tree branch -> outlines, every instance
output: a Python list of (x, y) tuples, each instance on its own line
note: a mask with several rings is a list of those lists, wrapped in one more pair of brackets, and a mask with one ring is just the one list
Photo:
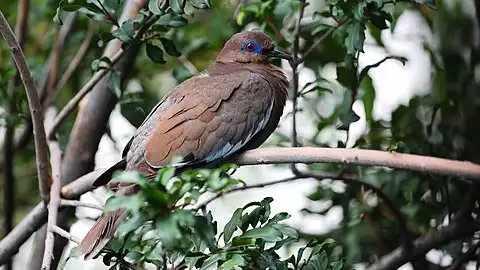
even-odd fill
[(271, 148), (261, 148), (248, 151), (230, 161), (240, 165), (280, 164), (295, 163), (303, 163), (307, 164), (320, 163), (329, 163), (351, 165), (374, 166), (378, 166), (415, 171), (475, 179), (480, 181), (480, 166), (471, 162), (454, 160), (425, 156), (375, 150), (335, 148), (309, 147), (285, 148), (273, 147)]
[[(371, 166), (380, 166), (424, 172), (455, 176), (474, 179), (478, 181), (480, 178), (480, 166), (472, 163), (411, 154), (393, 153), (375, 150), (301, 147), (294, 148), (262, 148), (250, 150), (239, 156), (228, 161), (241, 165), (279, 164), (298, 163), (304, 163), (308, 164), (319, 163), (332, 163)], [(11, 233), (0, 242), (0, 265), (17, 251), (19, 246), (36, 230), (43, 225), (46, 219), (46, 210), (41, 202), (22, 222), (13, 229)], [(72, 199), (94, 189), (93, 182), (107, 169), (98, 169), (79, 178), (61, 189), (61, 194), (63, 198)], [(321, 174), (326, 178), (333, 175)], [(279, 180), (282, 181), (294, 181), (292, 180)]]
[[(53, 136), (56, 131), (67, 116), (76, 109), (81, 100), (93, 89), (110, 70), (111, 69), (103, 69), (95, 73), (92, 77), (79, 91), (67, 104), (60, 112), (55, 119), (51, 129), (48, 132), (48, 137)], [(145, 31), (156, 21), (156, 17), (154, 16), (142, 26), (142, 27), (137, 33), (134, 39), (130, 48), (137, 45)], [(120, 48), (111, 59), (112, 66), (116, 64), (126, 53), (129, 50), (125, 51)]]
[[(404, 241), (404, 246), (407, 251), (412, 245), (412, 236), (408, 230), (407, 220), (401, 212), (393, 200), (388, 197), (380, 188), (367, 182), (362, 181), (355, 177), (345, 177), (341, 175), (331, 179), (341, 180), (347, 184), (351, 184), (358, 185), (362, 186), (375, 192), (375, 193), (385, 204), (392, 213), (399, 224), (400, 229), (400, 233)], [(325, 179), (324, 173), (320, 173), (313, 171), (308, 172), (299, 172), (297, 175), (304, 177), (308, 177), (315, 178), (319, 180)]]
[(80, 239), (76, 237), (71, 235), (71, 234), (57, 226), (53, 226), (52, 229), (53, 232), (69, 240), (78, 244), (81, 242), (81, 239)]
[(92, 203), (87, 203), (76, 200), (71, 200), (61, 199), (60, 201), (60, 205), (62, 206), (79, 207), (83, 207), (100, 210), (101, 211), (103, 211), (103, 207)]
[[(290, 63), (292, 70), (293, 75), (292, 80), (292, 99), (291, 97), (292, 103), (292, 147), (298, 147), (297, 126), (297, 121), (296, 117), (297, 107), (298, 90), (299, 84), (298, 79), (299, 81), (298, 71), (297, 69), (299, 64), (298, 59), (299, 46), (300, 34), (300, 24), (303, 17), (305, 8), (309, 4), (304, 0), (300, 0), (297, 20), (293, 34), (294, 38), (292, 55), (293, 59)], [(293, 167), (293, 170), (296, 171), (296, 167)]]
[[(15, 125), (6, 117), (6, 125), (3, 148), (4, 168), (4, 202), (3, 206), (4, 210), (4, 235), (6, 235), (13, 229), (15, 209), (15, 190), (14, 157), (15, 151), (14, 153)], [(16, 35), (20, 48), (23, 49), (26, 40), (26, 36), (28, 21), (29, 0), (20, 0), (18, 6), (16, 28)], [(16, 113), (16, 101), (15, 88), (20, 82), (19, 71), (17, 74), (10, 79), (8, 83), (7, 94), (9, 103), (6, 109), (7, 111), (7, 115), (10, 116)], [(11, 260), (6, 265), (6, 270), (10, 270), (14, 268)], [(12, 59), (13, 66), (16, 67), (14, 60)]]
[[(108, 69), (102, 69), (93, 75), (91, 79), (84, 85), (72, 99), (70, 99), (66, 106), (62, 109), (53, 121), (53, 123), (47, 134), (49, 138), (54, 135), (61, 124), (66, 118), (71, 113), (76, 109), (78, 105), (85, 95), (89, 93), (93, 88), (110, 70)], [(122, 58), (126, 51), (120, 50), (115, 54), (111, 60), (112, 65), (118, 62)]]
[[(61, 161), (62, 153), (57, 139), (50, 137), (48, 143), (51, 158), (50, 159), (52, 170), (52, 185), (50, 191), (50, 199), (48, 207), (48, 216), (47, 233), (45, 241), (45, 249), (42, 264), (42, 269), (49, 270), (53, 256), (54, 240), (53, 227), (57, 225), (57, 220), (58, 208), (60, 204), (61, 172)], [(55, 109), (52, 107), (50, 107), (45, 114), (45, 126), (49, 126), (55, 116)]]
[(30, 111), (33, 121), (33, 126), (35, 141), (35, 150), (36, 154), (37, 170), (40, 192), (42, 198), (44, 202), (48, 202), (48, 190), (49, 186), (48, 165), (48, 157), (45, 133), (42, 118), (42, 109), (35, 84), (23, 52), (20, 47), (6, 19), (0, 10), (0, 31), (7, 43), (14, 59), (21, 77), (26, 89), (28, 102)]
[(477, 221), (466, 222), (463, 220), (455, 221), (447, 226), (435, 231), (428, 235), (418, 238), (413, 242), (413, 246), (410, 250), (406, 250), (404, 247), (400, 247), (388, 254), (380, 258), (380, 260), (370, 266), (367, 270), (385, 270), (396, 269), (416, 257), (425, 254), (432, 249), (437, 248), (449, 242), (459, 238), (469, 236), (471, 235), (480, 228), (480, 221), (476, 220)]
[(94, 36), (95, 32), (95, 28), (96, 24), (92, 21), (89, 21), (89, 24), (86, 36), (82, 44), (68, 66), (52, 93), (46, 97), (44, 104), (45, 107), (50, 106), (52, 102), (53, 102), (60, 91), (67, 83), (71, 77), (78, 67), (81, 61), (84, 57), (87, 51)]

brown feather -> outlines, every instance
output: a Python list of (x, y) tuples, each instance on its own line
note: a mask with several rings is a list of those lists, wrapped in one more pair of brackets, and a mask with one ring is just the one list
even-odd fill
[[(217, 57), (215, 66), (208, 69), (185, 81), (170, 92), (153, 108), (127, 145), (122, 154), (122, 160), (104, 172), (95, 182), (95, 186), (107, 184), (116, 170), (136, 170), (153, 179), (157, 169), (168, 164), (171, 158), (176, 155), (189, 158), (181, 165), (188, 167), (211, 166), (221, 161), (225, 161), (238, 153), (260, 146), (276, 128), (283, 111), (287, 96), (288, 81), (280, 68), (269, 64), (267, 55), (249, 53), (239, 49), (248, 40), (255, 40), (265, 52), (274, 50), (274, 45), (270, 38), (259, 32), (249, 31), (234, 35), (225, 45)], [(96, 256), (108, 242), (122, 220), (127, 217), (127, 211), (121, 209), (114, 212), (104, 214), (95, 224), (77, 248), (75, 255), (86, 255), (87, 259)], [(108, 186), (118, 189), (115, 195), (125, 195), (137, 193), (138, 187), (128, 183), (113, 183)]]

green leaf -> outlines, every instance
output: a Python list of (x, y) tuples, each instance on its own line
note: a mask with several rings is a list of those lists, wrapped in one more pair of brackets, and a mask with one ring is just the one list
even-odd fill
[(113, 36), (118, 39), (125, 43), (129, 44), (133, 39), (133, 33), (134, 29), (133, 25), (133, 21), (132, 19), (128, 19), (128, 20), (124, 22), (120, 28), (115, 29), (112, 33)]
[(367, 74), (364, 79), (362, 81), (360, 87), (362, 90), (364, 94), (363, 95), (363, 101), (365, 113), (365, 115), (367, 123), (372, 123), (373, 119), (372, 115), (375, 97), (375, 91), (371, 77)]
[(139, 209), (142, 204), (142, 202), (139, 197), (139, 196), (134, 195), (136, 196), (113, 196), (108, 199), (104, 207), (104, 212), (112, 212), (119, 209), (126, 209), (135, 210)]
[(246, 266), (246, 262), (244, 258), (240, 255), (236, 254), (233, 254), (231, 258), (224, 262), (218, 269), (221, 270), (232, 270), (236, 269), (235, 266), (237, 267)]
[(266, 226), (264, 227), (251, 229), (242, 234), (239, 238), (250, 238), (261, 239), (267, 242), (275, 242), (279, 241), (283, 239), (283, 234), (277, 229), (272, 226)]
[(148, 10), (152, 12), (153, 14), (157, 15), (161, 15), (165, 13), (161, 8), (160, 10), (160, 4), (164, 1), (169, 1), (167, 0), (149, 0), (148, 6)]
[(233, 214), (232, 217), (226, 225), (225, 224), (224, 230), (224, 234), (223, 236), (225, 244), (228, 243), (228, 242), (237, 228), (240, 222), (242, 217), (242, 213), (243, 209), (242, 208), (238, 208)]
[[(107, 56), (104, 56), (99, 59), (94, 59), (96, 60), (92, 61), (91, 67), (94, 72), (98, 71), (101, 69), (107, 69), (112, 66), (112, 62), (111, 61)], [(106, 66), (102, 66), (101, 64), (102, 62), (106, 63)]]
[(347, 30), (347, 36), (345, 40), (345, 45), (347, 49), (347, 53), (351, 55), (356, 55), (357, 52), (363, 52), (363, 47), (365, 39), (365, 34), (364, 32), (366, 28), (364, 24), (363, 23), (356, 20), (354, 20), (347, 25), (346, 24)]
[(188, 1), (194, 8), (199, 9), (210, 9), (211, 7), (211, 5), (210, 0), (188, 0)]
[(163, 57), (163, 51), (160, 47), (147, 43), (146, 45), (146, 49), (147, 55), (152, 61), (156, 63), (165, 64), (166, 62)]
[(181, 14), (185, 13), (184, 12), (184, 8), (186, 3), (186, 0), (170, 0), (170, 6), (174, 12)]
[(111, 181), (113, 183), (127, 183), (138, 184), (142, 185), (142, 183), (146, 181), (145, 177), (140, 173), (136, 171), (122, 171), (124, 172), (119, 172), (114, 174), (114, 176)]
[(115, 70), (111, 70), (109, 74), (108, 83), (109, 88), (111, 89), (117, 98), (120, 98), (122, 95), (121, 83), (121, 79), (120, 72)]
[(324, 250), (322, 253), (318, 254), (318, 253), (313, 255), (309, 261), (305, 268), (307, 270), (326, 270), (328, 265), (328, 256)]
[(170, 55), (175, 57), (179, 57), (181, 54), (176, 48), (175, 44), (172, 40), (165, 38), (160, 38), (160, 42), (161, 41), (164, 48), (166, 52)]
[(182, 16), (178, 14), (174, 13), (168, 13), (161, 15), (159, 19), (157, 20), (157, 24), (158, 24), (166, 26), (173, 28), (177, 28), (182, 27), (188, 24), (188, 20), (186, 19)]
[(267, 222), (270, 223), (276, 223), (283, 220), (290, 218), (290, 215), (289, 214), (285, 212), (280, 212), (282, 213), (278, 213)]
[(160, 169), (157, 174), (156, 181), (160, 183), (161, 185), (166, 186), (170, 180), (171, 179), (174, 177), (175, 173), (175, 168), (173, 167), (166, 167), (161, 169)]
[(275, 223), (277, 224), (275, 224), (270, 225), (280, 231), (283, 235), (291, 238), (298, 239), (299, 235), (299, 233), (294, 228), (281, 224)]
[(200, 270), (206, 270), (208, 269), (219, 261), (221, 260), (225, 260), (226, 256), (224, 253), (219, 253), (221, 254), (215, 254), (209, 257), (209, 258), (205, 260)]
[(334, 262), (329, 265), (332, 267), (332, 270), (341, 270), (343, 266), (343, 261), (336, 261), (338, 262)]

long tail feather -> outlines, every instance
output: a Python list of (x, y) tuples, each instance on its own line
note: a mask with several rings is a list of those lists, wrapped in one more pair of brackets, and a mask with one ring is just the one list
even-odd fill
[(114, 212), (109, 212), (105, 213), (102, 217), (100, 217), (81, 242), (77, 247), (75, 251), (72, 255), (73, 257), (85, 255), (85, 260), (91, 259), (100, 253), (101, 250), (105, 247), (109, 240), (113, 237), (116, 230), (119, 225), (127, 216), (127, 211), (123, 209), (120, 209)]

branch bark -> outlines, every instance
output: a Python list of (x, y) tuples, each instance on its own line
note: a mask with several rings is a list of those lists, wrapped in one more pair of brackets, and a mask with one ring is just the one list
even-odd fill
[(42, 109), (38, 95), (35, 83), (33, 79), (25, 57), (6, 19), (0, 10), (0, 31), (2, 34), (8, 45), (16, 64), (22, 80), (26, 89), (30, 112), (33, 120), (33, 126), (35, 141), (35, 146), (37, 169), (40, 193), (44, 202), (48, 202), (49, 175), (48, 177), (48, 156), (45, 132), (43, 124), (43, 120)]
[[(387, 167), (456, 176), (474, 179), (478, 181), (480, 178), (480, 166), (472, 163), (417, 155), (385, 152), (373, 150), (299, 147), (295, 148), (262, 148), (251, 150), (229, 161), (241, 165), (279, 164), (298, 163), (335, 163), (372, 166), (383, 166)], [(46, 210), (40, 202), (11, 233), (0, 242), (0, 265), (17, 251), (19, 246), (34, 232), (46, 222)], [(75, 199), (79, 196), (93, 189), (93, 181), (107, 169), (98, 169), (85, 175), (66, 185), (61, 190), (61, 197), (67, 199)]]
[[(61, 168), (61, 157), (62, 155), (58, 141), (56, 138), (50, 138), (48, 142), (50, 153), (51, 158), (50, 159), (52, 170), (52, 183), (50, 191), (50, 199), (48, 207), (48, 216), (47, 233), (45, 241), (45, 250), (43, 256), (42, 269), (46, 270), (50, 269), (51, 262), (53, 258), (54, 236), (53, 228), (57, 222), (58, 208), (60, 204), (61, 174), (60, 176)], [(45, 114), (45, 125), (48, 126), (52, 121), (56, 113), (54, 108), (50, 107)]]
[(293, 163), (303, 163), (307, 164), (318, 163), (329, 163), (351, 165), (374, 166), (378, 166), (415, 171), (473, 179), (480, 182), (480, 166), (471, 162), (446, 159), (426, 156), (374, 150), (356, 149), (309, 147), (283, 148), (261, 148), (249, 151), (230, 161), (240, 165), (280, 164)]
[[(4, 152), (2, 157), (4, 158), (4, 202), (3, 206), (4, 210), (4, 235), (7, 235), (13, 228), (15, 209), (15, 183), (14, 166), (13, 162), (14, 158), (14, 144), (15, 126), (7, 117), (4, 141)], [(20, 0), (18, 6), (16, 28), (16, 36), (20, 47), (22, 50), (26, 40), (26, 34), (28, 22), (28, 18), (29, 0)], [(20, 80), (18, 71), (17, 74), (9, 80), (8, 85), (7, 94), (9, 99), (9, 103), (7, 109), (7, 115), (12, 116), (16, 111), (15, 87), (19, 84)], [(13, 268), (12, 260), (6, 263), (6, 270), (10, 270)], [(15, 63), (12, 58), (12, 64), (16, 67)]]
[[(97, 151), (99, 142), (105, 131), (110, 114), (118, 100), (108, 86), (108, 81), (105, 77), (98, 82), (87, 96), (83, 99), (76, 119), (73, 126), (65, 152), (62, 168), (62, 186), (75, 180), (79, 177), (91, 171), (94, 167), (94, 158)], [(125, 54), (113, 68), (120, 71), (123, 79), (128, 72), (132, 69), (134, 61), (138, 52), (138, 48), (135, 41)], [(146, 3), (146, 1), (141, 0), (130, 0), (125, 2), (124, 9), (119, 21), (120, 23), (129, 18), (134, 19), (139, 11)], [(69, 221), (74, 213), (74, 209), (70, 207), (61, 209), (58, 219), (58, 226), (67, 231), (69, 230)], [(121, 48), (121, 42), (118, 40), (112, 40), (106, 47), (103, 55), (112, 58)], [(56, 258), (59, 258), (67, 241), (56, 240)], [(58, 262), (56, 259), (52, 264), (52, 269)]]
[(460, 221), (455, 221), (449, 225), (431, 233), (431, 234), (416, 239), (413, 243), (413, 247), (409, 250), (407, 250), (403, 247), (399, 247), (392, 252), (380, 258), (380, 260), (369, 267), (368, 270), (385, 270), (396, 269), (416, 257), (425, 254), (432, 249), (443, 245), (461, 237), (471, 236), (476, 231), (480, 229), (480, 221), (477, 220), (469, 222), (464, 220), (458, 220)]

